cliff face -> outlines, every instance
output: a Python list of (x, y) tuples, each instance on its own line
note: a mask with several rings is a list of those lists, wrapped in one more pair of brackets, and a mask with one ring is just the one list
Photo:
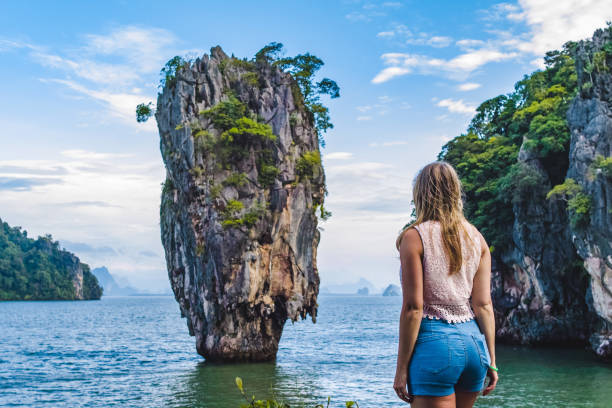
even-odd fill
[(319, 240), (315, 210), (322, 204), (325, 192), (324, 174), (320, 161), (318, 136), (311, 113), (306, 109), (300, 92), (293, 78), (265, 61), (253, 62), (228, 57), (218, 46), (208, 54), (182, 67), (166, 84), (157, 101), (156, 117), (161, 140), (160, 148), (167, 171), (167, 178), (163, 188), (160, 215), (161, 234), (171, 285), (191, 335), (195, 336), (198, 353), (212, 361), (269, 360), (275, 358), (284, 323), (311, 315), (316, 320), (319, 280), (316, 264), (316, 252)]
[(580, 265), (581, 261), (573, 246), (565, 202), (558, 200), (547, 200), (543, 192), (552, 189), (553, 185), (543, 163), (522, 146), (519, 151), (518, 162), (539, 181), (539, 190), (525, 196), (513, 205), (514, 221), (512, 236), (513, 248), (501, 255), (501, 262), (494, 263), (492, 285), (497, 315), (498, 337), (507, 341), (524, 344), (553, 343), (565, 344), (585, 343), (595, 320), (590, 310), (587, 275)]
[[(591, 41), (582, 41), (572, 50), (578, 76), (579, 93), (571, 102), (567, 115), (567, 124), (571, 133), (569, 159), (563, 158), (545, 163), (522, 146), (517, 159), (537, 182), (538, 188), (514, 204), (513, 249), (501, 255), (493, 265), (493, 290), (499, 338), (516, 343), (586, 343), (590, 340), (593, 350), (603, 359), (612, 359), (612, 172), (608, 161), (612, 153), (612, 78), (610, 68), (612, 57), (610, 29), (597, 31)], [(547, 199), (545, 192), (564, 180), (551, 180), (551, 166), (567, 160), (566, 182), (570, 179), (578, 184), (568, 184), (573, 192), (566, 194), (564, 199)], [(572, 222), (568, 216), (568, 207), (582, 217), (580, 223)], [(610, 49), (603, 51), (607, 43)]]
[(610, 30), (601, 30), (596, 33), (591, 42), (580, 42), (576, 48), (575, 59), (577, 63), (578, 83), (582, 91), (572, 102), (567, 117), (571, 131), (570, 164), (567, 177), (574, 179), (591, 201), (588, 224), (583, 228), (572, 228), (572, 241), (590, 276), (590, 288), (592, 307), (600, 321), (590, 339), (592, 347), (599, 356), (612, 360), (612, 165), (597, 165), (600, 158), (612, 158), (612, 77), (610, 64), (612, 60), (612, 36)]

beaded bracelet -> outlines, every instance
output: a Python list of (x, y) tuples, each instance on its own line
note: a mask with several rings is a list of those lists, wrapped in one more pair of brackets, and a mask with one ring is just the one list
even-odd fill
[(497, 372), (498, 372), (498, 368), (494, 367), (490, 365), (488, 367), (493, 370)]

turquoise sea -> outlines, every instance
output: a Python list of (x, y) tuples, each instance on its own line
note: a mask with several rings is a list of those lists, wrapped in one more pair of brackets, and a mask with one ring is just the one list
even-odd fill
[[(343, 401), (354, 398), (361, 407), (407, 407), (396, 397), (392, 387), (397, 346), (397, 323), (401, 299), (396, 297), (319, 295), (319, 318), (315, 325), (309, 320), (286, 324), (276, 363), (216, 365), (207, 363), (195, 351), (194, 339), (189, 336), (175, 300), (170, 297), (128, 297), (79, 302), (0, 302), (0, 407), (237, 407), (242, 400), (233, 379), (241, 375), (248, 392), (262, 398), (270, 396), (272, 388), (276, 396), (295, 406), (311, 406), (332, 396), (332, 407), (344, 406)], [(499, 386), (494, 393), (477, 401), (477, 407), (612, 407), (612, 366), (597, 362), (589, 352), (580, 349), (548, 348), (530, 349), (498, 345)]]

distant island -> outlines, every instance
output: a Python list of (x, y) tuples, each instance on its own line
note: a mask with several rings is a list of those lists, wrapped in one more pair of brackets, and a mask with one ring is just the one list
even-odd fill
[(0, 300), (88, 300), (101, 298), (103, 290), (87, 264), (81, 263), (78, 257), (68, 251), (60, 249), (58, 241), (54, 241), (51, 235), (42, 236), (35, 239), (27, 238), (27, 232), (19, 227), (11, 227), (0, 219)]
[(382, 295), (385, 296), (401, 296), (401, 289), (399, 286), (392, 284), (391, 284), (387, 286)]
[(367, 294), (381, 294), (383, 289), (376, 287), (372, 282), (362, 277), (357, 281), (355, 282), (340, 283), (338, 284), (331, 284), (323, 285), (320, 289), (320, 293), (339, 294), (357, 294), (359, 290), (367, 289)]
[(358, 296), (359, 295), (368, 295), (369, 293), (369, 289), (367, 287), (364, 287), (359, 289), (357, 291)]
[(105, 296), (133, 296), (142, 294), (139, 290), (130, 286), (123, 286), (118, 283), (113, 276), (105, 266), (95, 268), (91, 271), (96, 277), (101, 286), (103, 287)]

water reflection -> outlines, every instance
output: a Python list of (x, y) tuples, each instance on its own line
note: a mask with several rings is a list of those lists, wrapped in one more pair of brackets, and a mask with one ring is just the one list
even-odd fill
[(245, 364), (230, 364), (222, 365), (203, 362), (196, 365), (192, 371), (178, 378), (174, 387), (174, 391), (164, 406), (181, 407), (192, 407), (221, 408), (238, 406), (244, 400), (235, 384), (235, 378), (239, 375), (243, 380), (247, 395), (255, 395), (259, 400), (274, 397), (291, 404), (299, 401), (310, 400), (317, 394), (315, 380), (311, 377), (295, 375), (279, 366), (276, 362)]

